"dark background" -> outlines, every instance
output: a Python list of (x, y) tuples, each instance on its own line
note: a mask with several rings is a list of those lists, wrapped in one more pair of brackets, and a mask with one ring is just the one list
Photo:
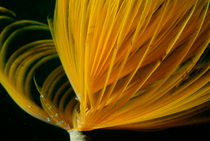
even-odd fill
[[(21, 109), (14, 102), (9, 96), (2, 86), (0, 84), (0, 141), (9, 141), (14, 139), (24, 141), (69, 141), (69, 137), (66, 131), (59, 128), (42, 122), (32, 117), (25, 112)], [(93, 131), (91, 136), (94, 141), (119, 141), (117, 140), (126, 141), (126, 140), (133, 141), (138, 141), (161, 140), (187, 140), (208, 141), (210, 138), (210, 123), (206, 123), (204, 124), (200, 124), (181, 127), (152, 131), (137, 131), (115, 130), (101, 130)], [(0, 5), (10, 9), (14, 11), (19, 19), (31, 19), (47, 23), (47, 16), (52, 15), (54, 7), (54, 0), (0, 0)]]

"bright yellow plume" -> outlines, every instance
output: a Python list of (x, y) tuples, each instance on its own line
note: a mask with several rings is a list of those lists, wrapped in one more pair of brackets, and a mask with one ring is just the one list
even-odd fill
[[(208, 109), (210, 96), (209, 88), (210, 72), (209, 73), (210, 61), (208, 55), (209, 51), (210, 31), (209, 20), (210, 22), (209, 0), (57, 0), (54, 18), (49, 20), (50, 28), (46, 25), (35, 21), (16, 21), (13, 13), (6, 9), (0, 8), (5, 18), (0, 18), (0, 23), (4, 20), (8, 23), (1, 32), (0, 37), (0, 81), (14, 100), (27, 112), (42, 120), (69, 130), (75, 129), (80, 130), (91, 130), (100, 128), (127, 129), (149, 129), (169, 127), (194, 123), (193, 116), (204, 110)], [(195, 120), (199, 122), (210, 120), (209, 117)], [(44, 79), (40, 80), (39, 75), (45, 75)], [(23, 36), (28, 37), (28, 41), (24, 40)], [(51, 40), (50, 31), (53, 36)]]

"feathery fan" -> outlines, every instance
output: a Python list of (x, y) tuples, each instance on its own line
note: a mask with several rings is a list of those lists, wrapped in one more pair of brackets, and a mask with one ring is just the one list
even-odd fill
[[(0, 6), (0, 82), (19, 106), (34, 117), (65, 129), (74, 134), (78, 134), (77, 130), (82, 131), (87, 131), (100, 128), (119, 129), (155, 129), (190, 124), (194, 123), (193, 116), (204, 110), (208, 110), (210, 105), (209, 101), (210, 97), (209, 86), (210, 74), (209, 70), (210, 64), (209, 54), (210, 28), (209, 23), (210, 19), (209, 0), (94, 0), (57, 0), (53, 19), (49, 19), (49, 25), (30, 20), (17, 20), (14, 12)], [(209, 118), (199, 118), (196, 122), (202, 122), (209, 121)], [(82, 140), (85, 136), (77, 136)]]

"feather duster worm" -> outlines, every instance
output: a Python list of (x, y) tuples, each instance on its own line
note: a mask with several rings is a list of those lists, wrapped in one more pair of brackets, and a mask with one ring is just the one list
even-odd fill
[[(209, 84), (210, 74), (209, 70), (210, 62), (208, 54), (209, 50), (208, 46), (210, 38), (210, 28), (209, 23), (210, 19), (209, 0), (85, 0), (58, 0), (56, 4), (55, 13), (53, 19), (49, 19), (49, 26), (39, 22), (27, 20), (16, 20), (15, 14), (11, 11), (2, 7), (0, 9), (0, 25), (0, 82), (19, 106), (34, 117), (65, 129), (73, 134), (80, 134), (76, 136), (72, 135), (72, 140), (85, 140), (85, 136), (81, 135), (78, 131), (87, 131), (100, 128), (119, 129), (148, 129), (163, 128), (195, 123), (192, 117), (202, 111), (209, 109), (210, 100)], [(196, 122), (209, 121), (209, 118), (198, 118)]]

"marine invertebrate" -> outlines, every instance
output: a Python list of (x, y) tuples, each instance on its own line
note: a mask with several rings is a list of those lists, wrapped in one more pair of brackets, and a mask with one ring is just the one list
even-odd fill
[[(26, 20), (16, 21), (14, 13), (4, 8), (0, 9), (3, 15), (0, 22), (6, 25), (0, 36), (0, 81), (17, 104), (30, 114), (44, 121), (61, 127), (69, 131), (76, 130), (86, 131), (100, 128), (121, 129), (147, 129), (162, 128), (193, 123), (189, 118), (201, 111), (209, 102), (209, 60), (205, 55), (208, 49), (210, 31), (209, 26), (209, 0), (203, 0), (145, 0), (83, 0), (58, 0), (56, 5), (54, 18), (49, 20), (49, 26), (39, 22)], [(29, 34), (28, 40), (24, 40)], [(205, 121), (210, 119), (199, 119)]]

